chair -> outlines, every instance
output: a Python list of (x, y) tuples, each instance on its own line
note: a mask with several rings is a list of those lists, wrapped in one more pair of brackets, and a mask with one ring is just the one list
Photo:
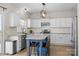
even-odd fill
[[(46, 56), (47, 54), (47, 48), (42, 47), (41, 49), (42, 53), (41, 54), (42, 56)], [(39, 47), (37, 47), (37, 54), (39, 57), (39, 53), (40, 51)]]
[[(46, 36), (46, 38), (43, 42), (42, 48), (41, 49), (42, 53), (41, 54), (42, 56), (46, 56), (48, 52), (48, 38)], [(37, 50), (37, 54), (39, 57), (40, 48), (39, 47), (40, 45), (38, 43)]]

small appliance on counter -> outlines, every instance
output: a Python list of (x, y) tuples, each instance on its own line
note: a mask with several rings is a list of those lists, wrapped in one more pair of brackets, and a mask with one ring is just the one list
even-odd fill
[(45, 29), (40, 33), (45, 34), (50, 34), (50, 31), (47, 29)]

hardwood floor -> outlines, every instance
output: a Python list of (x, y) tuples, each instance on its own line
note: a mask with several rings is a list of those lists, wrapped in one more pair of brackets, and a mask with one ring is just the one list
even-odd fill
[[(68, 46), (58, 45), (52, 45), (54, 46), (50, 46), (50, 56), (70, 56), (74, 55), (74, 49), (73, 51), (72, 47)], [(27, 56), (27, 49), (24, 49), (19, 52), (13, 55), (6, 55), (0, 54), (0, 56)]]
[(74, 55), (74, 50), (71, 48), (73, 47), (67, 46), (56, 45), (51, 47), (50, 48), (50, 56), (69, 56)]
[[(72, 56), (74, 54), (74, 50), (69, 46), (57, 45), (53, 45), (55, 46), (51, 46), (50, 49), (50, 56)], [(27, 56), (27, 50), (25, 49), (15, 54), (14, 56)]]
[(16, 56), (27, 56), (27, 51), (28, 50), (24, 49), (23, 50), (13, 55)]

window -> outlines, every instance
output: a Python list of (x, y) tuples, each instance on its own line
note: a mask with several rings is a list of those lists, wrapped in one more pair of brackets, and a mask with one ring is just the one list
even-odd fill
[(0, 13), (0, 32), (2, 28), (2, 20), (1, 22), (2, 15)]

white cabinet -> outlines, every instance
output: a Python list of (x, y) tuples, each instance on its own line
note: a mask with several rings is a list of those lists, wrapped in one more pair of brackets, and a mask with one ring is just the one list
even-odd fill
[(50, 40), (51, 45), (52, 43), (59, 44), (72, 44), (71, 41), (71, 35), (69, 34), (52, 34), (51, 33)]
[(10, 27), (16, 27), (17, 26), (19, 22), (19, 18), (18, 15), (14, 14), (15, 13), (11, 13), (10, 16)]
[(31, 27), (31, 19), (27, 19), (29, 20), (26, 20), (27, 26), (26, 24), (27, 28), (29, 28)]
[(17, 32), (25, 32), (27, 29), (27, 21), (22, 19), (19, 19), (19, 22), (17, 28)]
[(56, 39), (55, 41), (55, 35), (51, 34), (50, 35), (50, 44), (55, 43)]
[(50, 19), (51, 27), (71, 27), (72, 25), (72, 18), (52, 18), (54, 19)]
[(36, 28), (41, 27), (41, 20), (39, 19), (31, 19), (31, 24), (30, 22), (31, 25), (29, 26), (34, 27), (38, 27)]
[(17, 32), (22, 32), (22, 30), (21, 26), (18, 26), (17, 28)]
[(71, 37), (72, 33), (71, 35), (72, 29), (72, 18), (52, 18), (54, 19), (50, 19), (51, 26), (50, 30), (51, 28), (51, 34), (52, 32), (51, 36), (51, 40), (50, 43), (61, 44), (70, 44), (71, 45), (72, 44), (71, 41), (72, 38)]
[(16, 40), (16, 49), (18, 53), (21, 49), (21, 36), (12, 36), (8, 39), (12, 40)]
[(49, 23), (51, 25), (47, 26), (44, 27), (71, 27), (72, 25), (72, 18), (55, 18), (51, 19), (31, 19), (30, 23), (31, 25), (29, 26), (34, 27), (41, 27), (41, 23)]
[(57, 20), (53, 19), (50, 19), (50, 25), (51, 23), (50, 27), (55, 27), (55, 21)]
[(6, 42), (5, 45), (5, 53), (8, 54), (13, 54), (13, 47), (11, 46), (13, 46), (12, 42)]
[(8, 41), (9, 40), (5, 41), (5, 54), (12, 54), (16, 53), (16, 41), (10, 41), (12, 40)]

